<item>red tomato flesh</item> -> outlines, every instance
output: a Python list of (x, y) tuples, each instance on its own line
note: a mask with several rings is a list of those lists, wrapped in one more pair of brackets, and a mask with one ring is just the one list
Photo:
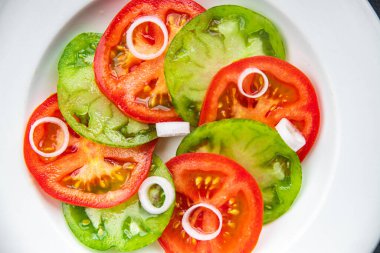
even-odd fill
[[(166, 164), (173, 176), (176, 189), (176, 200), (174, 213), (170, 222), (159, 241), (167, 253), (198, 252), (228, 252), (247, 253), (252, 251), (256, 244), (262, 228), (263, 216), (263, 203), (260, 190), (255, 180), (245, 169), (235, 162), (223, 156), (204, 153), (191, 153), (175, 157)], [(221, 233), (214, 239), (207, 241), (199, 241), (191, 237), (183, 230), (181, 221), (184, 213), (188, 208), (201, 202), (211, 204), (217, 208), (222, 213), (223, 221)], [(195, 210), (189, 221), (192, 226), (206, 233), (216, 231), (219, 225), (218, 216), (206, 209), (200, 208)]]
[[(209, 87), (202, 107), (199, 124), (200, 125), (213, 121), (229, 118), (246, 118), (260, 121), (274, 128), (282, 118), (286, 118), (292, 122), (302, 133), (306, 140), (306, 145), (300, 149), (297, 153), (300, 159), (303, 160), (315, 142), (319, 130), (320, 120), (320, 113), (316, 93), (312, 84), (305, 74), (295, 67), (288, 63), (277, 58), (266, 56), (257, 56), (238, 61), (221, 69), (214, 77)], [(269, 87), (266, 93), (262, 96), (256, 99), (246, 97), (239, 92), (237, 85), (238, 78), (245, 69), (256, 67), (266, 74), (269, 80)], [(243, 83), (243, 88), (246, 93), (254, 93), (261, 89), (262, 85), (262, 79), (256, 75), (249, 75)]]
[[(191, 19), (205, 10), (202, 6), (190, 0), (132, 0), (117, 14), (106, 30), (100, 41), (95, 54), (94, 67), (97, 84), (102, 92), (127, 115), (139, 121), (147, 123), (154, 123), (166, 121), (176, 121), (181, 120), (174, 110), (168, 90), (166, 86), (163, 67), (165, 54), (151, 60), (144, 60), (138, 59), (131, 54), (126, 44), (126, 32), (133, 21), (142, 16), (157, 16), (165, 23), (169, 33), (169, 42), (173, 39), (176, 33)], [(137, 50), (148, 54), (158, 51), (163, 44), (163, 34), (159, 27), (152, 23), (145, 23), (138, 26), (134, 32), (134, 44)]]
[[(59, 200), (73, 205), (97, 208), (104, 208), (111, 207), (123, 202), (136, 193), (143, 180), (147, 177), (150, 167), (154, 148), (156, 142), (154, 141), (138, 147), (130, 149), (109, 147), (92, 142), (78, 135), (70, 128), (69, 146), (61, 155), (51, 158), (46, 158), (39, 155), (32, 149), (29, 140), (29, 134), (32, 124), (37, 120), (44, 117), (56, 117), (64, 121), (58, 107), (56, 93), (45, 101), (35, 110), (30, 118), (26, 129), (24, 141), (24, 156), (27, 167), (43, 190), (51, 196)], [(62, 130), (54, 124), (42, 124), (36, 127), (33, 137), (34, 142), (39, 149), (44, 152), (53, 152), (61, 146), (63, 137)]]

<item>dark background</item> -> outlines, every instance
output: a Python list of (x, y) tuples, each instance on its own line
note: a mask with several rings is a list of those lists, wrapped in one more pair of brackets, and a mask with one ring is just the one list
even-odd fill
[(369, 0), (370, 3), (373, 7), (378, 15), (379, 17), (380, 15), (380, 0)]
[[(380, 17), (380, 0), (369, 0), (370, 3), (376, 12), (379, 17)], [(380, 242), (374, 252), (375, 253), (380, 253)]]

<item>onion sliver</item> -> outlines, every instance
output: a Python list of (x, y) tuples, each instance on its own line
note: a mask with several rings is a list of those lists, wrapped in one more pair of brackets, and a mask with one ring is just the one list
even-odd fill
[(282, 118), (279, 123), (275, 127), (278, 132), (287, 145), (294, 151), (296, 152), (306, 144), (306, 141), (304, 137), (300, 131), (287, 119), (286, 118)]
[(156, 123), (156, 129), (158, 138), (159, 137), (165, 137), (182, 136), (186, 135), (190, 133), (190, 126), (189, 122), (162, 122), (160, 123)]
[[(268, 79), (265, 73), (264, 73), (260, 70), (256, 68), (247, 68), (241, 73), (238, 79), (238, 88), (240, 92), (240, 93), (249, 98), (257, 98), (265, 94), (268, 89), (269, 83)], [(244, 91), (243, 86), (243, 82), (248, 75), (250, 75), (251, 74), (259, 74), (263, 77), (264, 83), (262, 89), (258, 92), (254, 94), (248, 94)]]
[[(168, 210), (175, 199), (175, 192), (173, 187), (168, 180), (162, 177), (155, 176), (151, 176), (151, 177), (146, 178), (141, 185), (138, 191), (139, 200), (140, 200), (142, 206), (148, 213), (155, 214), (160, 214)], [(149, 195), (149, 189), (155, 184), (159, 185), (163, 190), (165, 195), (165, 199), (164, 202), (161, 207), (156, 207), (150, 202)]]
[[(37, 120), (32, 124), (29, 134), (29, 141), (33, 150), (38, 154), (41, 156), (50, 158), (51, 157), (55, 157), (61, 154), (67, 149), (69, 142), (69, 131), (67, 126), (61, 119), (54, 117), (45, 117)], [(42, 152), (42, 151), (37, 148), (34, 142), (34, 137), (33, 139), (35, 128), (38, 126), (44, 123), (50, 123), (58, 125), (62, 130), (64, 135), (64, 139), (62, 144), (60, 148), (53, 152), (49, 153)]]
[[(126, 35), (126, 40), (127, 46), (129, 50), (136, 58), (144, 60), (150, 60), (159, 57), (160, 55), (164, 53), (168, 44), (168, 38), (169, 40), (168, 32), (167, 28), (161, 19), (155, 16), (144, 16), (135, 20), (128, 29)], [(150, 54), (146, 54), (138, 52), (135, 47), (133, 43), (133, 33), (137, 26), (146, 22), (150, 22), (155, 24), (160, 27), (164, 36), (164, 41), (162, 46), (157, 52)]]
[[(197, 240), (204, 241), (211, 240), (215, 238), (220, 234), (222, 227), (223, 221), (221, 212), (215, 207), (212, 205), (205, 203), (201, 203), (194, 205), (187, 210), (184, 214), (182, 220), (182, 226), (188, 235)], [(219, 226), (217, 230), (215, 232), (211, 233), (203, 233), (191, 226), (189, 219), (191, 214), (192, 214), (195, 209), (200, 208), (198, 207), (203, 207), (208, 209), (215, 213), (217, 215), (219, 222)]]

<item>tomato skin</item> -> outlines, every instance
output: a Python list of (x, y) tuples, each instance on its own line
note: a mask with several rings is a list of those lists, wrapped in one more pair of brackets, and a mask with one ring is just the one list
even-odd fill
[[(139, 186), (148, 174), (156, 141), (151, 142), (135, 148), (126, 149), (109, 147), (91, 142), (79, 136), (69, 127), (70, 137), (69, 146), (64, 153), (50, 160), (46, 160), (33, 151), (29, 141), (29, 134), (32, 124), (40, 118), (47, 117), (57, 117), (64, 121), (58, 107), (57, 95), (53, 94), (38, 107), (34, 111), (29, 120), (26, 130), (24, 140), (24, 157), (27, 167), (42, 189), (51, 196), (63, 202), (74, 205), (97, 208), (104, 208), (114, 206), (126, 200), (137, 192)], [(90, 192), (86, 192), (71, 188), (66, 186), (61, 183), (65, 176), (70, 175), (79, 168), (88, 165), (91, 161), (91, 155), (97, 155), (98, 151), (104, 157), (124, 159), (133, 158), (137, 163), (130, 176), (118, 189), (101, 194)], [(44, 132), (36, 133), (36, 130), (34, 135), (38, 134), (43, 136)]]
[[(208, 89), (202, 108), (199, 124), (200, 125), (217, 120), (218, 103), (221, 96), (232, 82), (234, 87), (237, 87), (236, 83), (239, 75), (246, 68), (256, 67), (265, 73), (268, 77), (271, 86), (271, 80), (276, 79), (281, 85), (284, 83), (296, 90), (297, 101), (290, 103), (285, 103), (269, 113), (267, 108), (275, 103), (269, 95), (265, 94), (261, 97), (257, 99), (247, 99), (252, 103), (256, 103), (255, 108), (244, 109), (232, 117), (251, 119), (260, 121), (274, 128), (280, 120), (285, 117), (292, 121), (304, 122), (301, 131), (306, 140), (306, 145), (300, 149), (297, 153), (301, 161), (304, 159), (311, 149), (317, 137), (320, 124), (320, 114), (317, 96), (312, 84), (306, 75), (301, 71), (292, 65), (280, 59), (268, 56), (258, 56), (244, 59), (243, 59), (225, 67), (218, 72), (214, 77)], [(267, 93), (271, 93), (270, 86)]]
[[(163, 110), (156, 110), (140, 103), (136, 102), (136, 95), (143, 87), (147, 83), (154, 79), (158, 80), (157, 82), (160, 87), (167, 92), (163, 70), (164, 54), (155, 59), (144, 61), (132, 72), (128, 73), (126, 77), (119, 78), (114, 76), (110, 68), (111, 49), (119, 44), (132, 21), (141, 16), (150, 15), (154, 15), (159, 17), (165, 21), (167, 14), (171, 11), (188, 14), (192, 18), (205, 10), (202, 6), (190, 0), (133, 0), (126, 5), (115, 17), (110, 24), (102, 37), (96, 50), (94, 62), (95, 77), (100, 90), (126, 114), (131, 117), (141, 122), (148, 123), (154, 123), (166, 121), (178, 121), (182, 120), (175, 112), (173, 108), (167, 111)], [(169, 28), (169, 41), (173, 38), (175, 34), (171, 33)]]
[[(232, 252), (247, 253), (252, 251), (258, 240), (262, 228), (263, 218), (263, 202), (260, 190), (256, 182), (250, 174), (241, 166), (232, 160), (220, 155), (205, 153), (188, 153), (173, 158), (166, 164), (173, 176), (177, 194), (176, 205), (172, 219), (163, 234), (159, 241), (161, 245), (167, 253), (198, 252)], [(215, 206), (221, 211), (223, 218), (223, 226), (220, 234), (214, 240), (193, 242), (187, 234), (183, 237), (184, 231), (180, 226), (176, 226), (179, 220), (180, 213), (186, 210), (179, 201), (180, 196), (185, 196), (194, 204), (201, 202), (208, 203)], [(193, 180), (201, 175), (205, 176), (211, 175), (215, 179), (216, 175), (220, 176), (221, 187), (211, 193), (211, 198), (201, 192), (201, 187), (196, 186)], [(231, 225), (228, 211), (231, 210), (226, 208), (226, 203), (231, 203), (231, 198), (241, 205), (239, 207), (240, 213), (235, 218), (232, 230), (227, 224)], [(213, 228), (217, 227), (217, 223), (208, 216), (203, 219), (203, 228)], [(231, 237), (225, 237), (226, 232), (230, 233)]]

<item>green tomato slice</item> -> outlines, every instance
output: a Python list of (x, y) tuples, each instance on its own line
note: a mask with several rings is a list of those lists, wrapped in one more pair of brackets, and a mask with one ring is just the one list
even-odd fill
[(126, 116), (110, 101), (101, 92), (96, 84), (93, 69), (93, 61), (96, 48), (102, 34), (92, 33), (82, 33), (73, 39), (66, 47), (60, 59), (58, 66), (59, 75), (58, 88), (58, 101), (60, 110), (67, 122), (73, 130), (84, 137), (96, 142), (117, 147), (131, 147), (143, 144), (157, 138), (154, 126), (140, 123)]
[[(159, 238), (169, 222), (174, 208), (174, 202), (166, 212), (158, 215), (153, 215), (146, 212), (141, 205), (137, 194), (136, 194), (126, 202), (115, 207), (107, 209), (95, 209), (63, 204), (63, 211), (66, 221), (76, 238), (85, 245), (91, 248), (99, 250), (106, 250), (112, 248), (122, 251), (132, 251), (146, 246), (154, 242)], [(172, 178), (167, 168), (157, 156), (154, 156), (152, 165), (149, 176), (158, 176), (166, 178), (174, 187)], [(158, 206), (162, 205), (165, 198), (163, 191), (159, 186), (153, 186), (149, 193), (152, 204)]]
[(167, 52), (164, 65), (166, 82), (176, 110), (179, 115), (186, 121), (190, 122), (195, 127), (198, 122), (199, 114), (204, 97), (208, 87), (214, 75), (223, 67), (237, 60), (248, 57), (258, 55), (266, 55), (285, 59), (285, 49), (283, 39), (280, 33), (270, 20), (259, 14), (243, 7), (231, 5), (222, 5), (210, 9), (196, 17), (186, 24), (174, 38)]
[(294, 201), (301, 187), (302, 181), (302, 175), (301, 164), (297, 155), (294, 151), (290, 149), (275, 130), (260, 122), (246, 119), (228, 119), (206, 124), (196, 129), (189, 135), (184, 138), (177, 150), (177, 155), (192, 152), (201, 152), (221, 154), (236, 161), (249, 171), (256, 180), (263, 194), (264, 206), (264, 223), (269, 223), (284, 214), (290, 207)]

